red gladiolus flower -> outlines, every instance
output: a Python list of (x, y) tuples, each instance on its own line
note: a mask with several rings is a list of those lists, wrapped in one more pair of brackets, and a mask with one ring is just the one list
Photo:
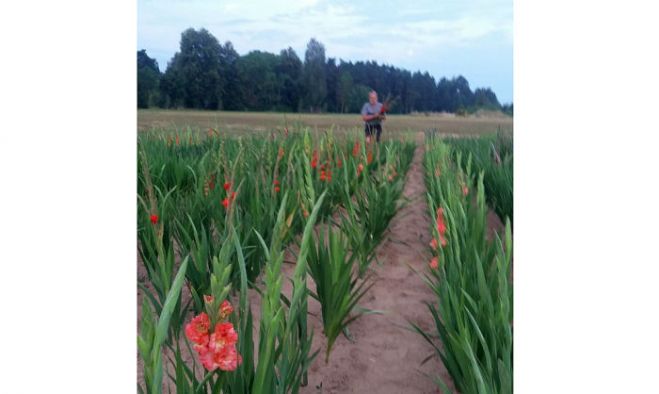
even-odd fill
[(185, 330), (186, 335), (188, 339), (198, 345), (205, 345), (209, 342), (209, 337), (210, 319), (206, 313), (202, 312), (197, 316), (193, 318), (191, 322), (186, 325)]
[(224, 300), (221, 305), (220, 308), (220, 319), (223, 320), (227, 318), (234, 310), (231, 304), (226, 300)]
[(203, 296), (205, 303), (210, 304), (212, 304), (214, 301), (214, 296), (210, 295), (205, 295)]
[(436, 240), (434, 237), (430, 243), (430, 246), (433, 250), (437, 250), (438, 244), (437, 238)]
[(313, 168), (316, 168), (318, 164), (318, 152), (315, 150), (314, 149), (311, 163), (311, 167)]
[(438, 256), (437, 258), (436, 256), (432, 258), (429, 264), (430, 268), (433, 269), (437, 269), (438, 267)]
[(353, 157), (357, 157), (359, 153), (360, 149), (360, 145), (359, 141), (356, 141), (353, 147), (353, 149), (352, 153)]
[(462, 187), (463, 196), (467, 196), (469, 192), (468, 186), (464, 185)]
[(337, 166), (338, 168), (342, 168), (342, 161), (339, 157), (339, 159), (337, 159)]
[(234, 328), (232, 323), (226, 322), (228, 323), (220, 323), (215, 326), (214, 333), (210, 335), (209, 344), (208, 346), (210, 351), (219, 352), (223, 347), (233, 345), (237, 342), (238, 336)]
[(274, 184), (275, 186), (280, 184), (280, 183), (276, 178), (273, 182), (273, 186)]
[(326, 175), (325, 171), (321, 170), (320, 175), (320, 181), (325, 181), (326, 177)]
[(229, 204), (229, 200), (230, 199), (226, 198), (222, 201), (222, 205), (223, 205), (225, 209), (228, 209)]
[(179, 135), (177, 133), (176, 138), (176, 145), (179, 145), (180, 143)]
[(158, 215), (151, 215), (150, 218), (151, 223), (155, 225), (156, 224), (157, 224), (159, 218)]
[(275, 192), (280, 192), (280, 188), (279, 186), (275, 186), (274, 189)]
[(367, 164), (371, 164), (373, 160), (373, 155), (372, 151), (369, 151), (367, 154)]
[(223, 188), (224, 186), (224, 190), (226, 191), (230, 190), (231, 186), (231, 183), (227, 182), (225, 182)]

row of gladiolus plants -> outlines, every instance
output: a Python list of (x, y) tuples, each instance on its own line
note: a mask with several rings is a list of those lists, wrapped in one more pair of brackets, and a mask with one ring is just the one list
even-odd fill
[[(429, 246), (432, 257), (423, 276), (427, 284), (436, 294), (435, 301), (427, 304), (434, 321), (434, 328), (426, 332), (413, 322), (414, 329), (432, 344), (451, 376), (457, 390), (462, 393), (511, 393), (513, 372), (512, 357), (512, 284), (511, 280), (512, 240), (510, 220), (506, 220), (504, 240), (496, 234), (489, 240), (487, 236), (487, 210), (482, 171), (478, 176), (471, 174), (471, 156), (464, 163), (462, 155), (436, 136), (426, 135), (424, 165), (433, 238)], [(437, 382), (444, 392), (450, 392), (445, 382), (438, 378)]]
[(464, 156), (471, 155), (474, 171), (484, 173), (484, 182), (486, 201), (503, 221), (506, 217), (510, 218), (512, 227), (513, 215), (513, 143), (511, 135), (500, 133), (474, 138), (448, 138), (444, 141), (452, 146), (453, 159), (457, 159), (458, 151)]
[[(335, 339), (358, 316), (352, 309), (370, 287), (363, 276), (387, 225), (399, 205), (404, 175), (411, 161), (415, 144), (410, 141), (389, 141), (376, 146), (365, 144), (364, 138), (338, 140), (330, 132), (314, 139), (308, 131), (273, 135), (266, 139), (255, 134), (232, 139), (209, 129), (209, 136), (146, 134), (138, 140), (138, 228), (139, 250), (148, 278), (139, 285), (144, 298), (138, 343), (145, 379), (139, 391), (153, 393), (175, 386), (177, 392), (285, 393), (297, 392), (316, 353), (311, 350), (312, 335), (307, 328), (307, 299), (310, 295), (321, 303), (324, 333), (328, 340), (326, 361)], [(281, 293), (284, 250), (295, 242), (299, 248), (290, 299)], [(261, 295), (261, 317), (254, 320), (246, 293), (251, 287)], [(339, 224), (329, 232), (330, 243), (326, 247), (323, 236), (311, 231), (320, 222)], [(306, 288), (307, 273), (316, 282), (316, 294)], [(344, 214), (332, 216), (340, 207)], [(259, 327), (255, 341), (253, 326)]]

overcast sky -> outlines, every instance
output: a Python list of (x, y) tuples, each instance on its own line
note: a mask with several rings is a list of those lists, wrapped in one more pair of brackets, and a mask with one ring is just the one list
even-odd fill
[(199, 0), (138, 0), (138, 36), (137, 49), (146, 49), (148, 55), (156, 59), (162, 72), (179, 47), (181, 33), (188, 28), (205, 28), (221, 42), (231, 41), (238, 53), (243, 55), (254, 49), (274, 53), (291, 46), (303, 61), (307, 42), (313, 37), (325, 45), (326, 56), (347, 61), (372, 60), (412, 71), (427, 71), (437, 79), (462, 75), (469, 81), (472, 90), (478, 87), (491, 87), (501, 103), (513, 102), (513, 0), (412, 1), (384, 0), (373, 2), (363, 2), (316, 0), (281, 1)]

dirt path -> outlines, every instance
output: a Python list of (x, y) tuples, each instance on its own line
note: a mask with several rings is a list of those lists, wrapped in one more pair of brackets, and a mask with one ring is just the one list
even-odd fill
[[(377, 253), (381, 266), (375, 266), (375, 283), (359, 305), (369, 309), (384, 311), (384, 315), (366, 315), (349, 326), (354, 343), (341, 336), (337, 339), (327, 365), (324, 360), (325, 342), (320, 321), (310, 316), (309, 322), (315, 333), (313, 349), (322, 348), (309, 373), (309, 386), (302, 388), (301, 393), (439, 393), (437, 386), (424, 373), (435, 377), (439, 374), (446, 380), (450, 380), (448, 373), (437, 356), (421, 366), (422, 361), (433, 354), (433, 349), (421, 336), (408, 330), (407, 318), (418, 323), (424, 330), (432, 327), (431, 316), (423, 301), (433, 301), (433, 295), (417, 274), (411, 271), (407, 264), (418, 270), (425, 270), (430, 257), (428, 245), (430, 240), (430, 219), (427, 215), (426, 190), (423, 178), (423, 134), (419, 133), (414, 158), (406, 178), (404, 196), (411, 200), (409, 204), (401, 209), (391, 221), (384, 241), (378, 246)], [(309, 302), (309, 312), (318, 313), (316, 302)]]

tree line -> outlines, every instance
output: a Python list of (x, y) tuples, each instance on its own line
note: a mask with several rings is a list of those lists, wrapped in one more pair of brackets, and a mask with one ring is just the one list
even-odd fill
[(478, 109), (500, 110), (512, 115), (512, 104), (501, 105), (491, 88), (476, 88), (473, 92), (463, 75), (437, 81), (429, 73), (413, 72), (388, 65), (378, 65), (375, 61), (337, 62), (335, 58), (326, 58), (324, 45), (313, 38), (308, 42), (303, 61), (290, 46), (276, 54), (256, 50), (240, 57), (229, 40), (222, 45), (207, 29), (195, 30), (191, 28), (182, 32), (179, 51), (169, 61), (165, 72), (161, 74), (156, 60), (149, 57), (144, 49), (137, 52), (138, 108), (184, 108), (216, 110), (314, 112), (358, 113), (371, 89), (377, 90), (381, 102), (388, 95), (397, 99), (390, 113), (400, 113), (440, 111), (459, 113), (473, 112)]

